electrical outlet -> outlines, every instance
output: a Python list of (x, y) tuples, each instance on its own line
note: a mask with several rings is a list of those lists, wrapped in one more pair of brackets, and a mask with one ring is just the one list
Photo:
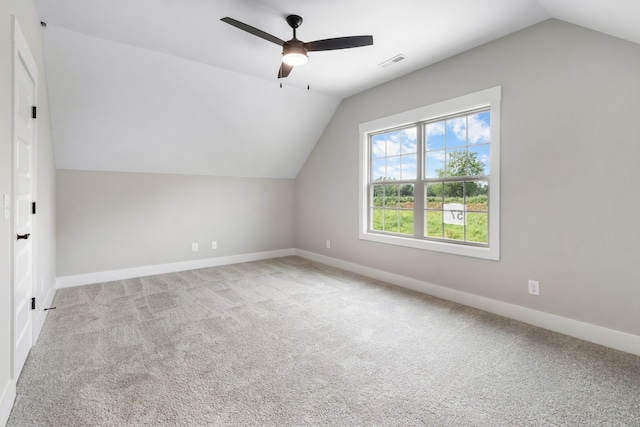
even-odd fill
[(331, 242), (330, 240), (326, 240), (326, 248), (329, 249), (331, 248)]
[(192, 250), (193, 252), (197, 252), (198, 250), (198, 243), (192, 243)]
[(528, 293), (532, 295), (538, 296), (540, 295), (540, 291), (539, 282), (535, 280), (528, 280)]
[(213, 249), (217, 249), (217, 243), (216, 241), (212, 241), (211, 248)]

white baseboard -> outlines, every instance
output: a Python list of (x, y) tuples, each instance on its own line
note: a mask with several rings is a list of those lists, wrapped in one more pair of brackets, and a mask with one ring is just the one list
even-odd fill
[(10, 380), (0, 395), (0, 426), (5, 426), (9, 418), (16, 396), (16, 383), (14, 380)]
[(640, 336), (635, 335), (567, 318), (484, 297), (463, 292), (407, 277), (302, 250), (295, 250), (296, 255), (314, 261), (406, 288), (492, 313), (594, 343), (636, 355), (640, 355)]
[(75, 275), (58, 277), (56, 283), (56, 289), (127, 279), (189, 270), (241, 263), (295, 255), (295, 249), (285, 249), (262, 252), (220, 257), (180, 262), (139, 267), (134, 268)]

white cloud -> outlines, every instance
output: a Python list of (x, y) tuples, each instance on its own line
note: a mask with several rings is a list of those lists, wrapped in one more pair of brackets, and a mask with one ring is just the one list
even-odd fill
[(435, 151), (430, 151), (428, 154), (428, 159), (433, 160), (433, 159), (438, 160), (444, 162), (446, 158), (445, 151), (446, 150), (437, 150)]
[(411, 154), (416, 153), (417, 149), (417, 145), (415, 141), (405, 141), (402, 146), (402, 153), (405, 154)]
[(454, 132), (456, 138), (462, 141), (466, 141), (466, 117), (460, 117), (447, 120), (447, 128)]
[(386, 152), (385, 144), (385, 140), (383, 139), (375, 139), (375, 137), (372, 145), (374, 146), (372, 147), (373, 151), (374, 157), (384, 157)]
[(387, 135), (387, 147), (386, 156), (394, 156), (400, 154), (401, 146), (402, 139), (401, 132), (394, 132)]
[(468, 117), (468, 126), (469, 130), (468, 133), (469, 143), (474, 144), (485, 143), (490, 141), (490, 128), (489, 124), (484, 121), (479, 119), (479, 115), (472, 115)]
[(417, 135), (417, 132), (416, 127), (411, 127), (404, 130), (406, 136), (411, 139), (415, 140)]
[(402, 154), (415, 153), (417, 150), (417, 130), (415, 126), (410, 128), (404, 129), (401, 131), (403, 136), (402, 139)]
[(402, 179), (415, 179), (417, 176), (417, 168), (415, 164), (403, 164), (402, 167)]
[(431, 123), (426, 126), (426, 129), (427, 137), (432, 136), (444, 135), (445, 129), (444, 122), (437, 122), (435, 123)]
[(400, 179), (401, 174), (400, 172), (400, 168), (395, 166), (387, 166), (386, 178), (391, 178)]

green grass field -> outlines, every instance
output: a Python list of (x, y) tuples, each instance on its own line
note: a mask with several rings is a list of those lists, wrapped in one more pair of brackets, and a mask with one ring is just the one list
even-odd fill
[(406, 234), (413, 235), (414, 231), (414, 214), (413, 210), (408, 210), (404, 209), (400, 210), (382, 209), (374, 209), (373, 214), (373, 229), (379, 231), (383, 231)]
[[(385, 209), (373, 208), (373, 230), (412, 235), (414, 234), (414, 213), (412, 209)], [(443, 224), (443, 212), (436, 210), (430, 210), (426, 212), (426, 235), (429, 237), (465, 241), (465, 226), (449, 224)], [(488, 243), (488, 213), (484, 212), (466, 212), (466, 241), (480, 243)]]

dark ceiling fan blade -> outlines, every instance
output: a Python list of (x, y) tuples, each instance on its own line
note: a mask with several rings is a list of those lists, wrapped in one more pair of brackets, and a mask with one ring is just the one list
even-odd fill
[(319, 51), (334, 50), (352, 48), (373, 45), (373, 38), (370, 34), (364, 36), (359, 36), (343, 37), (320, 40), (304, 43), (304, 47), (310, 52), (315, 51)]
[(278, 78), (286, 78), (294, 67), (283, 62), (282, 61), (278, 74)]
[(284, 46), (284, 41), (274, 36), (256, 28), (241, 22), (229, 17), (221, 18), (221, 22), (222, 21), (235, 27), (254, 35), (271, 42), (280, 46)]

